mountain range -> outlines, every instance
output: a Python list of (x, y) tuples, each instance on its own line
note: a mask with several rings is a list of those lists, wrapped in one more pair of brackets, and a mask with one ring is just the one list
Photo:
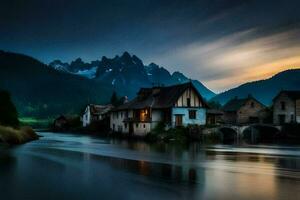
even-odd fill
[(222, 93), (219, 94), (210, 100), (218, 102), (224, 104), (231, 99), (235, 97), (239, 97), (241, 98), (246, 97), (250, 94), (269, 107), (272, 103), (272, 99), (282, 90), (300, 90), (300, 69), (290, 69), (292, 70), (287, 70), (279, 73), (268, 79), (262, 80), (246, 83)]
[[(99, 60), (86, 63), (79, 58), (69, 63), (64, 63), (58, 60), (56, 60), (47, 65), (29, 56), (10, 52), (0, 51), (0, 89), (8, 90), (12, 95), (14, 101), (21, 116), (47, 117), (56, 116), (60, 114), (70, 114), (79, 113), (87, 103), (109, 103), (113, 91), (117, 92), (118, 96), (127, 96), (132, 99), (141, 87), (150, 87), (154, 85), (167, 85), (183, 83), (191, 80), (179, 72), (175, 72), (171, 74), (164, 68), (153, 63), (146, 65), (136, 56), (125, 52), (123, 55), (112, 58), (108, 58), (104, 56)], [(213, 92), (206, 88), (203, 84), (196, 80), (192, 80), (199, 91), (205, 98), (209, 99), (215, 95)]]
[[(108, 58), (104, 56), (100, 60), (96, 60), (89, 63), (83, 62), (81, 57), (70, 63), (66, 63), (59, 60), (55, 60), (48, 65), (57, 70), (67, 73), (79, 75), (98, 82), (99, 81), (110, 85), (117, 91), (119, 95), (126, 96), (130, 98), (134, 97), (139, 89), (142, 87), (152, 87), (153, 85), (158, 86), (164, 85), (165, 86), (183, 83), (190, 81), (184, 74), (177, 72), (171, 73), (163, 67), (161, 67), (154, 63), (147, 65), (145, 65), (141, 59), (134, 55), (130, 55), (128, 52), (124, 52), (121, 56), (116, 56), (113, 58)], [(207, 99), (211, 98), (216, 95), (197, 80), (191, 80), (202, 95)]]
[[(92, 80), (101, 81), (111, 85), (121, 95), (126, 95), (132, 98), (141, 87), (150, 87), (153, 85), (170, 85), (182, 83), (190, 81), (185, 75), (180, 72), (175, 72), (171, 74), (168, 70), (154, 63), (147, 65), (143, 64), (142, 60), (134, 55), (131, 56), (127, 51), (121, 56), (116, 56), (112, 59), (103, 56), (101, 60), (96, 60), (89, 63), (85, 63), (79, 58), (69, 63), (64, 63), (58, 60), (52, 62), (48, 65), (58, 70), (86, 77)], [(221, 93), (217, 95), (205, 87), (202, 83), (197, 80), (191, 80), (201, 94), (208, 100), (219, 102), (220, 104), (224, 104), (231, 99), (235, 97), (245, 98), (250, 94), (266, 105), (271, 105), (273, 97), (282, 89), (289, 90), (300, 90), (300, 69), (294, 69), (281, 72), (268, 79), (246, 83), (237, 87)]]
[(274, 96), (281, 90), (300, 90), (300, 69), (289, 70), (279, 73), (268, 79), (246, 83), (240, 86), (216, 95), (197, 80), (191, 80), (180, 72), (171, 73), (163, 67), (153, 63), (146, 65), (136, 56), (125, 52), (123, 55), (112, 58), (108, 58), (104, 56), (100, 59), (87, 63), (79, 58), (69, 63), (56, 60), (47, 65), (29, 56), (10, 52), (0, 51), (0, 89), (4, 89), (10, 92), (19, 112), (21, 116), (48, 117), (56, 116), (60, 114), (70, 114), (79, 113), (87, 103), (103, 104), (109, 102), (113, 91), (117, 92), (118, 96), (127, 96), (132, 99), (141, 87), (146, 87), (178, 84), (192, 81), (198, 90), (206, 100), (210, 100), (218, 102), (222, 104), (235, 97), (245, 97), (250, 94), (266, 105), (270, 105)]
[(96, 85), (92, 80), (76, 75), (59, 71), (54, 69), (31, 57), (25, 55), (1, 51), (0, 52), (0, 89), (8, 90), (11, 94), (13, 100), (21, 116), (48, 117), (55, 116), (60, 114), (77, 113), (83, 108), (86, 103), (107, 103), (109, 100), (113, 90), (111, 86), (99, 81)]

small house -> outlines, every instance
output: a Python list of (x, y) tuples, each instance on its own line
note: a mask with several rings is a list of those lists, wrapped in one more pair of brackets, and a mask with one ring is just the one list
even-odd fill
[(104, 120), (105, 118), (109, 118), (109, 112), (112, 110), (113, 106), (109, 104), (110, 105), (102, 105), (88, 104), (85, 109), (84, 114), (83, 112), (82, 119), (83, 127), (85, 127), (92, 123), (92, 122), (97, 121)]
[(183, 84), (164, 87), (141, 88), (137, 95), (137, 97), (130, 101), (116, 108), (111, 112), (110, 119), (110, 126), (112, 131), (130, 134), (130, 135), (143, 136), (150, 132), (160, 123), (164, 123), (168, 127), (185, 126), (192, 124), (202, 125), (206, 124), (206, 110), (208, 106), (201, 95), (191, 82)]
[(223, 118), (224, 112), (222, 110), (216, 109), (207, 109), (206, 118), (207, 119), (206, 122), (208, 125), (214, 125), (221, 124), (223, 121), (222, 116)]
[(60, 115), (59, 117), (54, 120), (53, 127), (54, 130), (66, 130), (68, 127), (68, 120), (64, 115)]
[(273, 100), (273, 122), (274, 124), (295, 123), (300, 123), (300, 91), (281, 91)]
[(247, 98), (242, 98), (240, 99), (236, 97), (232, 99), (225, 104), (222, 109), (224, 113), (223, 117), (224, 123), (234, 124), (238, 124), (257, 123), (262, 122), (264, 117), (264, 112), (266, 109), (265, 105), (264, 105), (252, 96), (250, 95), (249, 94)]

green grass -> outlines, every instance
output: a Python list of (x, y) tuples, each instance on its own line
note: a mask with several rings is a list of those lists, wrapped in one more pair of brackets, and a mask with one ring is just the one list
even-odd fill
[(31, 127), (23, 127), (19, 129), (17, 129), (10, 127), (0, 126), (0, 143), (13, 144), (13, 145), (18, 144), (22, 144), (27, 142), (30, 141), (38, 139), (38, 136)]
[(22, 126), (30, 126), (36, 128), (48, 128), (49, 126), (49, 124), (53, 123), (53, 120), (55, 120), (51, 118), (43, 119), (36, 118), (30, 117), (23, 117), (19, 118), (19, 119)]

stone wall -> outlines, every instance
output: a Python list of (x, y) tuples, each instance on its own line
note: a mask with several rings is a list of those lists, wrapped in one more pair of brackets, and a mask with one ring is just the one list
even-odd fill
[(250, 118), (257, 118), (259, 123), (260, 119), (260, 114), (265, 108), (263, 105), (256, 101), (252, 99), (251, 99), (247, 101), (245, 105), (240, 108), (237, 112), (237, 123), (243, 124), (246, 123), (251, 123)]
[[(273, 123), (275, 124), (279, 124), (280, 122), (279, 116), (282, 115), (284, 115), (284, 121), (285, 123), (289, 123), (293, 121), (295, 121), (295, 102), (288, 97), (288, 96), (283, 93), (277, 97), (274, 102), (273, 107)], [(285, 108), (284, 111), (281, 107), (281, 102), (284, 102), (285, 104)]]

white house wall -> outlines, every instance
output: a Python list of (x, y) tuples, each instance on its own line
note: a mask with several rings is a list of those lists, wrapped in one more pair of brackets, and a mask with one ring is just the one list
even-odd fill
[(126, 119), (126, 112), (124, 111), (120, 111), (118, 112), (112, 112), (110, 115), (110, 126), (111, 130), (115, 131), (116, 132), (128, 133), (129, 131), (129, 124), (127, 124), (127, 127), (123, 121)]
[[(175, 127), (175, 116), (178, 115), (182, 115), (182, 122), (184, 126), (186, 126), (190, 124), (205, 125), (206, 123), (206, 109), (202, 108), (182, 108), (176, 107), (178, 108), (172, 108), (172, 126)], [(195, 110), (196, 112), (196, 119), (190, 119), (189, 116), (189, 110)]]
[(151, 129), (155, 128), (158, 124), (160, 122), (163, 120), (163, 112), (160, 110), (152, 110), (152, 118)]
[(299, 123), (300, 123), (300, 100), (296, 100), (296, 122)]
[(175, 107), (188, 107), (187, 102), (187, 98), (190, 98), (190, 105), (191, 103), (190, 107), (200, 107), (202, 106), (201, 101), (195, 90), (191, 88), (189, 88), (180, 96), (175, 104)]
[(83, 116), (83, 120), (82, 118), (83, 122), (83, 127), (85, 127), (90, 124), (91, 120), (90, 109), (88, 105)]
[(134, 123), (133, 125), (134, 135), (139, 136), (146, 136), (147, 134), (147, 133), (151, 132), (151, 123), (146, 123), (140, 122), (138, 123)]
[[(295, 118), (295, 101), (291, 100), (287, 95), (283, 94), (279, 95), (274, 102), (273, 107), (273, 120), (274, 124), (279, 124), (279, 115), (285, 115), (285, 123), (289, 123), (292, 121), (291, 116), (294, 116)], [(282, 110), (281, 107), (281, 102), (285, 102), (285, 110)]]

